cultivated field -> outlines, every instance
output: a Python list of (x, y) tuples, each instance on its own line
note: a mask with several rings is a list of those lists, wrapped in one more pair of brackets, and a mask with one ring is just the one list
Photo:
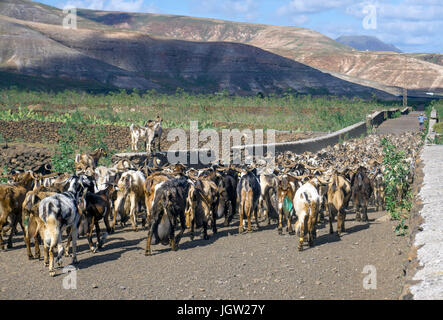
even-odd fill
[(283, 96), (251, 97), (230, 96), (225, 92), (215, 95), (190, 95), (178, 89), (175, 95), (162, 94), (151, 91), (143, 93), (122, 91), (105, 94), (92, 94), (69, 91), (54, 93), (32, 92), (11, 89), (9, 90), (0, 90), (0, 120), (14, 121), (23, 120), (31, 120), (65, 122), (72, 117), (74, 112), (79, 112), (90, 124), (128, 126), (132, 123), (143, 125), (147, 119), (154, 119), (159, 113), (164, 120), (163, 127), (168, 128), (189, 128), (189, 121), (199, 121), (199, 129), (212, 128), (246, 128), (303, 131), (334, 131), (363, 120), (367, 114), (375, 110), (385, 109), (388, 105), (374, 101), (366, 101), (358, 99), (347, 99), (312, 97), (308, 95), (299, 95), (289, 92)]

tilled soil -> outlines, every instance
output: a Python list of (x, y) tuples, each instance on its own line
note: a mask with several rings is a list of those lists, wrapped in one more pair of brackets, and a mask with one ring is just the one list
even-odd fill
[[(404, 284), (403, 265), (408, 251), (407, 240), (403, 237), (397, 237), (392, 230), (396, 222), (387, 220), (384, 212), (369, 212), (370, 223), (354, 222), (354, 213), (347, 213), (346, 231), (340, 239), (336, 234), (330, 235), (328, 223), (320, 224), (314, 248), (306, 247), (301, 253), (297, 249), (297, 236), (278, 235), (276, 225), (264, 226), (258, 231), (238, 235), (238, 220), (231, 227), (223, 227), (220, 220), (218, 234), (205, 241), (198, 237), (191, 242), (187, 231), (183, 237), (178, 251), (172, 253), (168, 246), (158, 245), (153, 246), (153, 256), (144, 256), (147, 231), (132, 232), (128, 226), (109, 236), (102, 250), (94, 254), (90, 252), (85, 238), (80, 238), (77, 271), (77, 290), (63, 289), (63, 282), (66, 276), (60, 267), (53, 279), (41, 260), (28, 260), (22, 234), (15, 236), (14, 248), (0, 254), (0, 299), (398, 299)], [(362, 273), (366, 265), (374, 266), (376, 271), (376, 289), (364, 289), (363, 284), (366, 274)], [(67, 265), (71, 259), (64, 257), (63, 266)]]
[[(39, 121), (34, 120), (12, 121), (6, 121), (0, 120), (0, 134), (2, 140), (11, 141), (15, 141), (20, 140), (24, 143), (34, 143), (55, 144), (60, 140), (59, 128), (63, 125), (59, 122)], [(108, 125), (104, 126), (105, 134), (102, 140), (107, 145), (110, 150), (129, 150), (131, 146), (131, 139), (129, 127), (115, 126)], [(325, 135), (327, 133), (317, 132), (293, 132), (277, 131), (275, 135), (275, 142), (288, 142), (317, 137)], [(161, 141), (161, 146), (162, 150), (167, 150), (170, 148), (177, 149), (178, 145), (175, 141), (177, 129), (163, 129)], [(74, 141), (74, 145), (79, 146), (88, 146), (91, 142), (91, 137), (87, 135), (81, 135), (76, 137), (76, 141)], [(179, 147), (189, 148), (190, 131), (186, 128), (187, 145)], [(199, 138), (199, 147), (207, 145), (207, 139)], [(144, 147), (142, 141), (140, 140), (138, 149), (144, 151)], [(222, 139), (222, 130), (217, 130), (220, 142)], [(265, 132), (263, 138), (263, 143), (267, 143), (267, 135)], [(247, 128), (241, 128), (238, 130), (249, 129)]]

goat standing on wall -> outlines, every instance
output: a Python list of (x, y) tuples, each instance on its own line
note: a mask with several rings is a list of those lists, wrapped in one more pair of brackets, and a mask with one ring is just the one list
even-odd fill
[(160, 151), (160, 143), (162, 132), (162, 118), (159, 116), (157, 116), (156, 120), (148, 120), (145, 126), (139, 126), (131, 124), (130, 128), (131, 136), (131, 151), (138, 151), (138, 143), (140, 138), (144, 139), (146, 152), (151, 154), (151, 149), (154, 144), (154, 139), (158, 137), (158, 151)]

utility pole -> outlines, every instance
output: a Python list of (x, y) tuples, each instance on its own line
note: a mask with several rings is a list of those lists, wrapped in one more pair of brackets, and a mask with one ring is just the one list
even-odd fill
[(403, 88), (403, 108), (406, 108), (407, 106), (407, 88)]
[(404, 79), (403, 94), (403, 108), (406, 108), (408, 106), (407, 103), (407, 69), (407, 56), (405, 53), (405, 64), (404, 75)]

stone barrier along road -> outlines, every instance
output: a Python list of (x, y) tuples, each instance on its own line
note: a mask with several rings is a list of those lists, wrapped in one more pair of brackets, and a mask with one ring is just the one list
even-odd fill
[(418, 284), (411, 286), (410, 290), (414, 299), (419, 300), (426, 299), (443, 299), (443, 192), (443, 145), (426, 145), (422, 151), (421, 158), (424, 164), (423, 172), (424, 176), (423, 185), (418, 196), (423, 200), (423, 207), (419, 215), (424, 219), (424, 223), (421, 225), (422, 231), (416, 234), (414, 246), (419, 247), (417, 253), (417, 258), (420, 264), (423, 268), (416, 273), (412, 280), (421, 280)]
[(287, 142), (270, 144), (260, 144), (236, 146), (232, 147), (232, 151), (239, 151), (247, 149), (251, 153), (257, 154), (257, 149), (262, 151), (265, 155), (269, 148), (272, 152), (279, 153), (289, 151), (300, 154), (307, 151), (316, 152), (328, 146), (332, 146), (344, 140), (361, 137), (367, 134), (369, 129), (389, 121), (394, 113), (399, 112), (404, 115), (400, 118), (406, 117), (409, 113), (409, 107), (402, 110), (396, 108), (386, 110), (378, 111), (368, 115), (365, 122), (360, 122), (324, 136), (291, 142)]

